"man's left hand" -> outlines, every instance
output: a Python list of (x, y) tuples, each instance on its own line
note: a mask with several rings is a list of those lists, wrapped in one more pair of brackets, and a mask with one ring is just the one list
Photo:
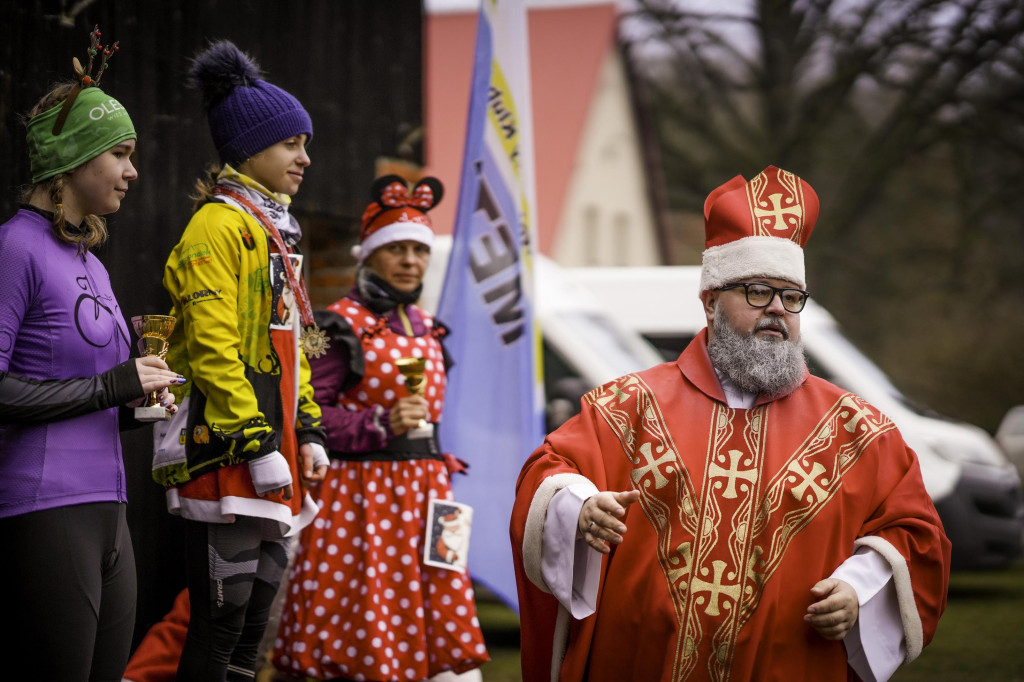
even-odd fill
[(804, 618), (820, 635), (829, 640), (842, 640), (857, 621), (859, 610), (859, 604), (856, 592), (851, 585), (841, 580), (829, 578), (818, 582), (811, 589), (811, 596), (819, 600), (810, 605)]

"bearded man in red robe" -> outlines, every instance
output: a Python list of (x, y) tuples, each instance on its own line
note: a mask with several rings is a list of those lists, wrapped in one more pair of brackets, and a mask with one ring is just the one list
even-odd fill
[(553, 432), (525, 464), (518, 481), (511, 526), (521, 612), (523, 680), (611, 681), (885, 680), (931, 641), (946, 601), (950, 545), (922, 481), (918, 460), (891, 421), (863, 399), (808, 373), (800, 343), (800, 313), (806, 301), (803, 249), (818, 217), (818, 199), (810, 185), (792, 173), (771, 166), (749, 181), (737, 176), (711, 193), (705, 203), (706, 242), (700, 294), (709, 324), (675, 361), (617, 379), (583, 396), (581, 413)]

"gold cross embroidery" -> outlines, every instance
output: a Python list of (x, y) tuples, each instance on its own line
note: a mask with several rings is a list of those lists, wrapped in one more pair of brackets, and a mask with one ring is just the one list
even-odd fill
[(693, 595), (703, 592), (709, 592), (708, 605), (704, 612), (710, 616), (719, 616), (719, 596), (723, 596), (735, 602), (740, 597), (741, 587), (739, 583), (728, 585), (722, 585), (722, 577), (726, 567), (725, 561), (715, 559), (712, 563), (714, 574), (712, 581), (708, 582), (696, 576), (691, 577), (690, 590)]
[(611, 390), (595, 397), (594, 403), (602, 407), (608, 407), (613, 400), (617, 400), (620, 405), (629, 398), (629, 394), (623, 391), (620, 386), (614, 386)]
[(739, 467), (739, 463), (744, 453), (738, 450), (729, 450), (730, 465), (728, 469), (722, 467), (713, 461), (709, 466), (708, 471), (709, 475), (716, 477), (727, 477), (729, 480), (723, 497), (727, 499), (735, 499), (737, 496), (735, 485), (736, 485), (736, 479), (744, 479), (752, 484), (756, 482), (758, 475), (757, 470), (752, 468), (740, 471)]
[(668, 562), (670, 566), (667, 573), (670, 586), (678, 584), (680, 580), (686, 578), (690, 573), (692, 569), (692, 543), (685, 542), (677, 547), (676, 554), (669, 557)]
[(809, 473), (805, 472), (797, 461), (792, 461), (787, 465), (787, 470), (799, 476), (802, 480), (791, 492), (796, 499), (802, 501), (805, 492), (809, 489), (814, 493), (816, 503), (820, 503), (826, 498), (828, 494), (825, 490), (821, 488), (816, 479), (827, 471), (820, 462), (814, 462)]
[[(791, 215), (797, 218), (798, 222), (802, 221), (803, 214), (802, 205), (795, 203), (789, 206), (783, 206), (781, 201), (782, 193), (773, 193), (767, 197), (772, 205), (772, 209), (764, 209), (759, 206), (760, 202), (754, 204), (753, 209), (755, 217), (759, 219), (757, 224), (768, 226), (772, 229), (779, 231), (785, 230), (791, 227), (785, 223), (785, 216)], [(760, 219), (771, 218), (770, 224)]]
[[(840, 401), (840, 408), (852, 410), (852, 417), (849, 412), (841, 412), (839, 416), (842, 418), (850, 417), (844, 424), (844, 428), (851, 433), (855, 433), (860, 422), (874, 413), (867, 407), (861, 407), (852, 397), (848, 395)], [(868, 429), (872, 429), (871, 425), (866, 423), (865, 425)]]
[(674, 463), (676, 460), (675, 453), (670, 449), (666, 449), (665, 454), (655, 460), (653, 455), (651, 443), (645, 442), (639, 446), (638, 451), (643, 457), (645, 464), (635, 467), (631, 473), (631, 478), (634, 484), (638, 486), (640, 482), (647, 473), (653, 474), (655, 483), (655, 489), (661, 489), (670, 482), (659, 469), (659, 465), (670, 463)]

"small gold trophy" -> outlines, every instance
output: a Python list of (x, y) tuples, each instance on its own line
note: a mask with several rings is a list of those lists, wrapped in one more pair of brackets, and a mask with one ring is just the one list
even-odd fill
[[(168, 339), (172, 332), (175, 324), (174, 316), (156, 315), (140, 315), (131, 318), (132, 324), (138, 338), (138, 349), (143, 355), (156, 356), (162, 359), (166, 356), (168, 348)], [(134, 415), (136, 420), (144, 422), (152, 422), (165, 420), (169, 418), (168, 410), (159, 404), (158, 391), (151, 392), (145, 405), (135, 408)]]
[[(410, 394), (416, 396), (424, 396), (425, 380), (424, 374), (426, 363), (426, 358), (409, 357), (396, 360), (395, 364), (405, 378), (405, 384)], [(407, 438), (412, 439), (430, 438), (433, 434), (434, 425), (421, 419), (418, 426), (406, 432)]]

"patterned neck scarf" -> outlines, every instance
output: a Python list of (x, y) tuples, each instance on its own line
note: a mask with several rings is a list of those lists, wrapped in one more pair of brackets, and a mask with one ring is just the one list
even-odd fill
[[(263, 213), (274, 225), (288, 245), (296, 245), (301, 239), (302, 235), (299, 223), (289, 212), (291, 197), (285, 194), (272, 192), (257, 181), (238, 171), (229, 165), (225, 165), (217, 179), (216, 186), (230, 189), (234, 192), (243, 196), (260, 209)], [(221, 200), (248, 212), (245, 206), (226, 195), (220, 195)]]

